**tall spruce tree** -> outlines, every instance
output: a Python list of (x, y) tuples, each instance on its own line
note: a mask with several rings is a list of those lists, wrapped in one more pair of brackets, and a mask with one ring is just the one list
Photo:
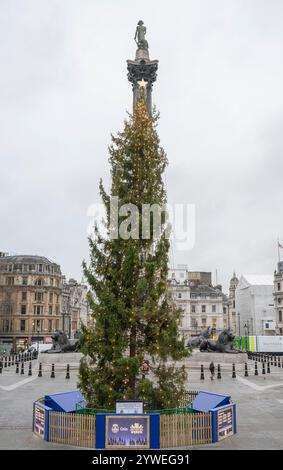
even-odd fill
[[(152, 117), (148, 115), (144, 100), (140, 99), (122, 131), (116, 137), (112, 136), (112, 144), (109, 149), (112, 181), (110, 195), (106, 191), (100, 181), (100, 192), (106, 211), (106, 220), (107, 236), (103, 237), (96, 225), (93, 237), (89, 238), (90, 252), (90, 265), (83, 264), (84, 272), (94, 296), (90, 297), (94, 327), (83, 327), (82, 350), (86, 357), (81, 361), (79, 386), (85, 396), (89, 406), (112, 409), (117, 399), (140, 399), (148, 401), (158, 408), (174, 407), (183, 394), (186, 375), (184, 367), (177, 367), (175, 361), (180, 360), (187, 355), (184, 340), (179, 331), (180, 312), (169, 297), (167, 290), (168, 257), (169, 243), (166, 233), (167, 226), (165, 210), (166, 196), (162, 175), (167, 164), (167, 159), (164, 151), (161, 147), (156, 129), (158, 115), (154, 112)], [(145, 209), (154, 204), (158, 207), (161, 222), (159, 234), (154, 227), (154, 213)], [(117, 218), (111, 211), (111, 198), (116, 198), (119, 214)], [(145, 360), (149, 363), (149, 374), (144, 374), (142, 369)], [(120, 232), (113, 237), (113, 228), (117, 221)]]

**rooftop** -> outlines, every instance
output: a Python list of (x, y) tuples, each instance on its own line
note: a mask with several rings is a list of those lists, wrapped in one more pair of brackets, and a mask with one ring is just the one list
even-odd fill
[(46, 257), (34, 255), (17, 255), (13, 256), (6, 256), (0, 257), (0, 263), (4, 264), (9, 263), (13, 263), (17, 264), (24, 263), (28, 264), (30, 263), (45, 264), (49, 265), (54, 264), (56, 264), (46, 258)]

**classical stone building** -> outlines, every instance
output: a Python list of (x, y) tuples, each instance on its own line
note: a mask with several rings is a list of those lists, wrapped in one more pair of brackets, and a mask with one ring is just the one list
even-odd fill
[(90, 319), (90, 312), (89, 303), (87, 298), (88, 290), (87, 286), (84, 284), (80, 284), (75, 280), (70, 278), (68, 282), (64, 276), (63, 281), (62, 300), (61, 304), (62, 322), (62, 329), (67, 333), (69, 337), (73, 337), (76, 331), (80, 330), (81, 324), (89, 325)]
[(222, 293), (221, 286), (212, 287), (211, 282), (211, 273), (195, 272), (190, 272), (183, 266), (176, 269), (170, 269), (168, 278), (169, 292), (178, 307), (183, 310), (181, 329), (186, 338), (198, 335), (202, 329), (209, 327), (213, 328), (216, 335), (224, 328), (224, 313), (225, 303), (227, 300), (226, 296)]
[(274, 282), (272, 275), (255, 275), (242, 275), (235, 292), (235, 302), (237, 317), (237, 332), (239, 336), (250, 335), (275, 335), (275, 315), (273, 294)]
[(227, 301), (225, 312), (226, 315), (227, 313), (227, 327), (231, 329), (235, 335), (238, 333), (239, 327), (237, 320), (236, 303), (235, 297), (236, 289), (238, 285), (239, 281), (237, 277), (235, 271), (230, 281), (229, 291), (229, 295)]
[(10, 343), (14, 347), (29, 344), (38, 340), (41, 342), (50, 342), (52, 332), (61, 327), (61, 310), (62, 278), (60, 266), (44, 257), (23, 255), (24, 256), (9, 256), (3, 253), (0, 257), (0, 342), (5, 343)]
[(282, 261), (277, 264), (277, 269), (274, 274), (274, 303), (276, 319), (276, 334), (281, 335), (283, 335), (283, 263)]

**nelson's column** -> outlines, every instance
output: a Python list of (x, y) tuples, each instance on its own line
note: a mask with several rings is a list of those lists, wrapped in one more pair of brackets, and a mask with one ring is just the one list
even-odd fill
[(148, 42), (145, 38), (146, 30), (143, 21), (139, 21), (136, 30), (134, 39), (138, 47), (136, 54), (135, 60), (127, 60), (128, 80), (132, 83), (133, 93), (133, 108), (135, 108), (136, 102), (143, 97), (146, 103), (148, 114), (151, 115), (152, 109), (152, 85), (157, 76), (158, 60), (149, 60)]

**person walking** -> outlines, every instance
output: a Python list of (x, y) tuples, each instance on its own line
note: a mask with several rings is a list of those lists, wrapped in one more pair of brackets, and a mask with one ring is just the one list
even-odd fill
[(211, 380), (215, 379), (214, 378), (215, 371), (215, 367), (213, 362), (212, 360), (209, 366), (209, 368), (211, 375)]

